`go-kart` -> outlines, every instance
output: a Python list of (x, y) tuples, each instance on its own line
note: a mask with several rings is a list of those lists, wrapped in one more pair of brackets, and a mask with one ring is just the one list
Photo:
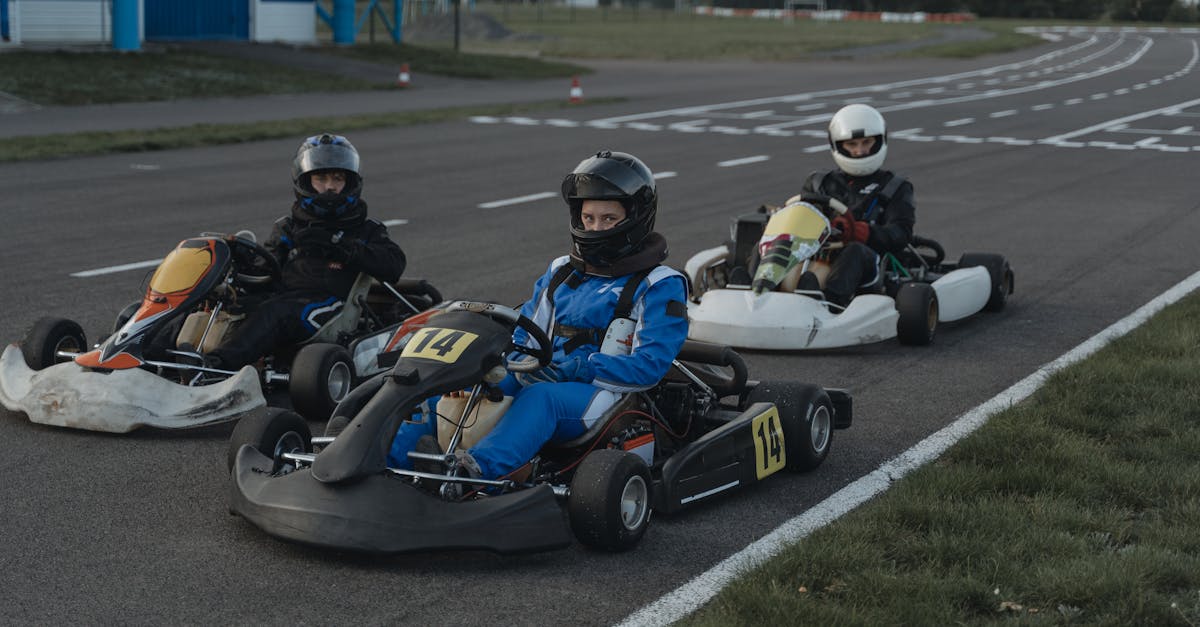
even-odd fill
[[(435, 312), (414, 316), (394, 334), (405, 339), (396, 345), (394, 366), (352, 391), (338, 406), (327, 428), (338, 433), (312, 438), (307, 422), (292, 412), (273, 408), (251, 414), (236, 425), (227, 453), (231, 474), (231, 511), (276, 538), (319, 547), (383, 554), (452, 549), (481, 549), (505, 554), (549, 550), (569, 546), (572, 535), (588, 547), (619, 552), (636, 546), (646, 531), (653, 511), (669, 514), (763, 480), (781, 470), (804, 471), (818, 467), (830, 452), (833, 430), (851, 426), (851, 397), (845, 392), (802, 383), (748, 381), (744, 360), (731, 348), (687, 341), (667, 377), (649, 391), (625, 395), (583, 435), (569, 442), (547, 445), (524, 469), (492, 481), (463, 472), (455, 452), (478, 440), (510, 400), (495, 386), (510, 372), (531, 372), (550, 362), (552, 345), (540, 327), (514, 310), (494, 304), (456, 301)], [(410, 419), (420, 403), (437, 395), (440, 452), (409, 452), (415, 471), (387, 467), (388, 450), (402, 421)], [(524, 347), (511, 342), (514, 327), (525, 329), (534, 340)]]
[(324, 420), (358, 380), (373, 373), (370, 366), (379, 346), (358, 341), (374, 333), (395, 328), (403, 319), (441, 301), (440, 293), (422, 280), (405, 280), (388, 286), (360, 273), (341, 311), (320, 327), (311, 339), (235, 371), (212, 366), (204, 357), (244, 320), (246, 304), (262, 298), (282, 274), (275, 257), (245, 231), (235, 235), (205, 234), (182, 241), (157, 267), (141, 301), (131, 303), (117, 315), (111, 334), (91, 350), (79, 323), (65, 318), (39, 319), (20, 343), (7, 346), (0, 358), (0, 402), (10, 410), (25, 412), (34, 423), (121, 433), (143, 426), (162, 428), (196, 427), (231, 420), (267, 403), (265, 392), (287, 388), (293, 408), (313, 420)]
[(1014, 275), (1003, 255), (967, 252), (955, 263), (946, 262), (944, 248), (935, 240), (916, 236), (902, 253), (881, 256), (881, 284), (875, 293), (859, 293), (844, 307), (828, 301), (821, 290), (830, 268), (829, 258), (841, 245), (827, 215), (847, 210), (837, 199), (828, 199), (825, 208), (800, 200), (779, 209), (767, 206), (734, 219), (729, 243), (699, 252), (688, 260), (685, 270), (694, 288), (689, 310), (689, 338), (751, 349), (824, 349), (872, 343), (895, 338), (906, 345), (926, 345), (932, 342), (939, 323), (961, 320), (982, 311), (1002, 311), (1014, 287)]

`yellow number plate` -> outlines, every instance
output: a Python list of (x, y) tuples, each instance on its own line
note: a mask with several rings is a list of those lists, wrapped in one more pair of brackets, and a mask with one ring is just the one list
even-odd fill
[(478, 338), (478, 334), (452, 329), (426, 327), (416, 332), (412, 338), (406, 344), (401, 354), (401, 358), (416, 358), (429, 359), (449, 363), (456, 362), (465, 349)]
[(773, 406), (768, 410), (752, 419), (752, 436), (755, 444), (756, 464), (756, 475), (760, 480), (782, 469), (786, 464), (785, 440), (777, 408)]

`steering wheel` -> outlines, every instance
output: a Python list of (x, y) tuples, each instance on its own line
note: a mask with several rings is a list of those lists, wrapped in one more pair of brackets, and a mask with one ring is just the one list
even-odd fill
[[(225, 236), (224, 241), (229, 245), (234, 262), (236, 281), (244, 285), (263, 286), (282, 280), (282, 270), (276, 257), (258, 243), (240, 235)], [(242, 272), (247, 269), (251, 269), (257, 272), (252, 273)]]
[(468, 301), (457, 301), (447, 306), (447, 311), (468, 311), (486, 316), (502, 323), (520, 328), (526, 331), (535, 342), (536, 347), (523, 346), (510, 341), (505, 353), (517, 353), (532, 358), (518, 361), (508, 361), (506, 367), (510, 372), (529, 373), (542, 369), (550, 364), (553, 356), (553, 345), (544, 330), (533, 321), (512, 308), (497, 304)]
[(791, 204), (796, 201), (807, 202), (818, 206), (826, 208), (838, 215), (844, 214), (848, 210), (848, 206), (838, 199), (827, 195), (814, 192), (804, 192), (788, 199), (787, 204)]

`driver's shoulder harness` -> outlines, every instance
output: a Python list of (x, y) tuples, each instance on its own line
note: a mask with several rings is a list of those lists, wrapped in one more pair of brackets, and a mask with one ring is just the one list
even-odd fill
[[(883, 186), (864, 196), (848, 209), (857, 216), (861, 213), (860, 209), (869, 202), (873, 203), (867, 214), (862, 215), (860, 219), (870, 219), (875, 202), (879, 202), (881, 212), (885, 210), (899, 189), (908, 180), (902, 175), (893, 173), (891, 179)], [(831, 170), (825, 172), (818, 177), (813, 189), (822, 194), (825, 183), (835, 171)]]
[[(607, 331), (607, 326), (603, 328), (585, 328), (563, 325), (555, 321), (553, 325), (551, 336), (568, 338), (562, 347), (565, 354), (569, 354), (581, 346), (589, 344), (600, 345)], [(630, 318), (634, 307), (633, 301), (639, 286), (657, 266), (651, 267), (632, 273), (622, 287), (612, 319)], [(576, 289), (584, 280), (571, 264), (567, 263), (558, 268), (545, 290), (545, 296), (549, 304), (553, 306), (555, 293), (560, 285), (566, 282), (569, 288)]]

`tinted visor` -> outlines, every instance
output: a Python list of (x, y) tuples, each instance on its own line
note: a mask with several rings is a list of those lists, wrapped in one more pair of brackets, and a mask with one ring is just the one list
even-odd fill
[(597, 199), (628, 197), (635, 195), (646, 183), (646, 179), (631, 166), (616, 159), (592, 157), (580, 163), (573, 173), (564, 180), (562, 191), (564, 198)]
[(300, 173), (309, 173), (317, 170), (336, 169), (346, 170), (353, 173), (359, 173), (359, 156), (355, 149), (343, 140), (328, 144), (316, 142), (317, 137), (308, 139), (310, 146), (297, 157), (298, 169)]

